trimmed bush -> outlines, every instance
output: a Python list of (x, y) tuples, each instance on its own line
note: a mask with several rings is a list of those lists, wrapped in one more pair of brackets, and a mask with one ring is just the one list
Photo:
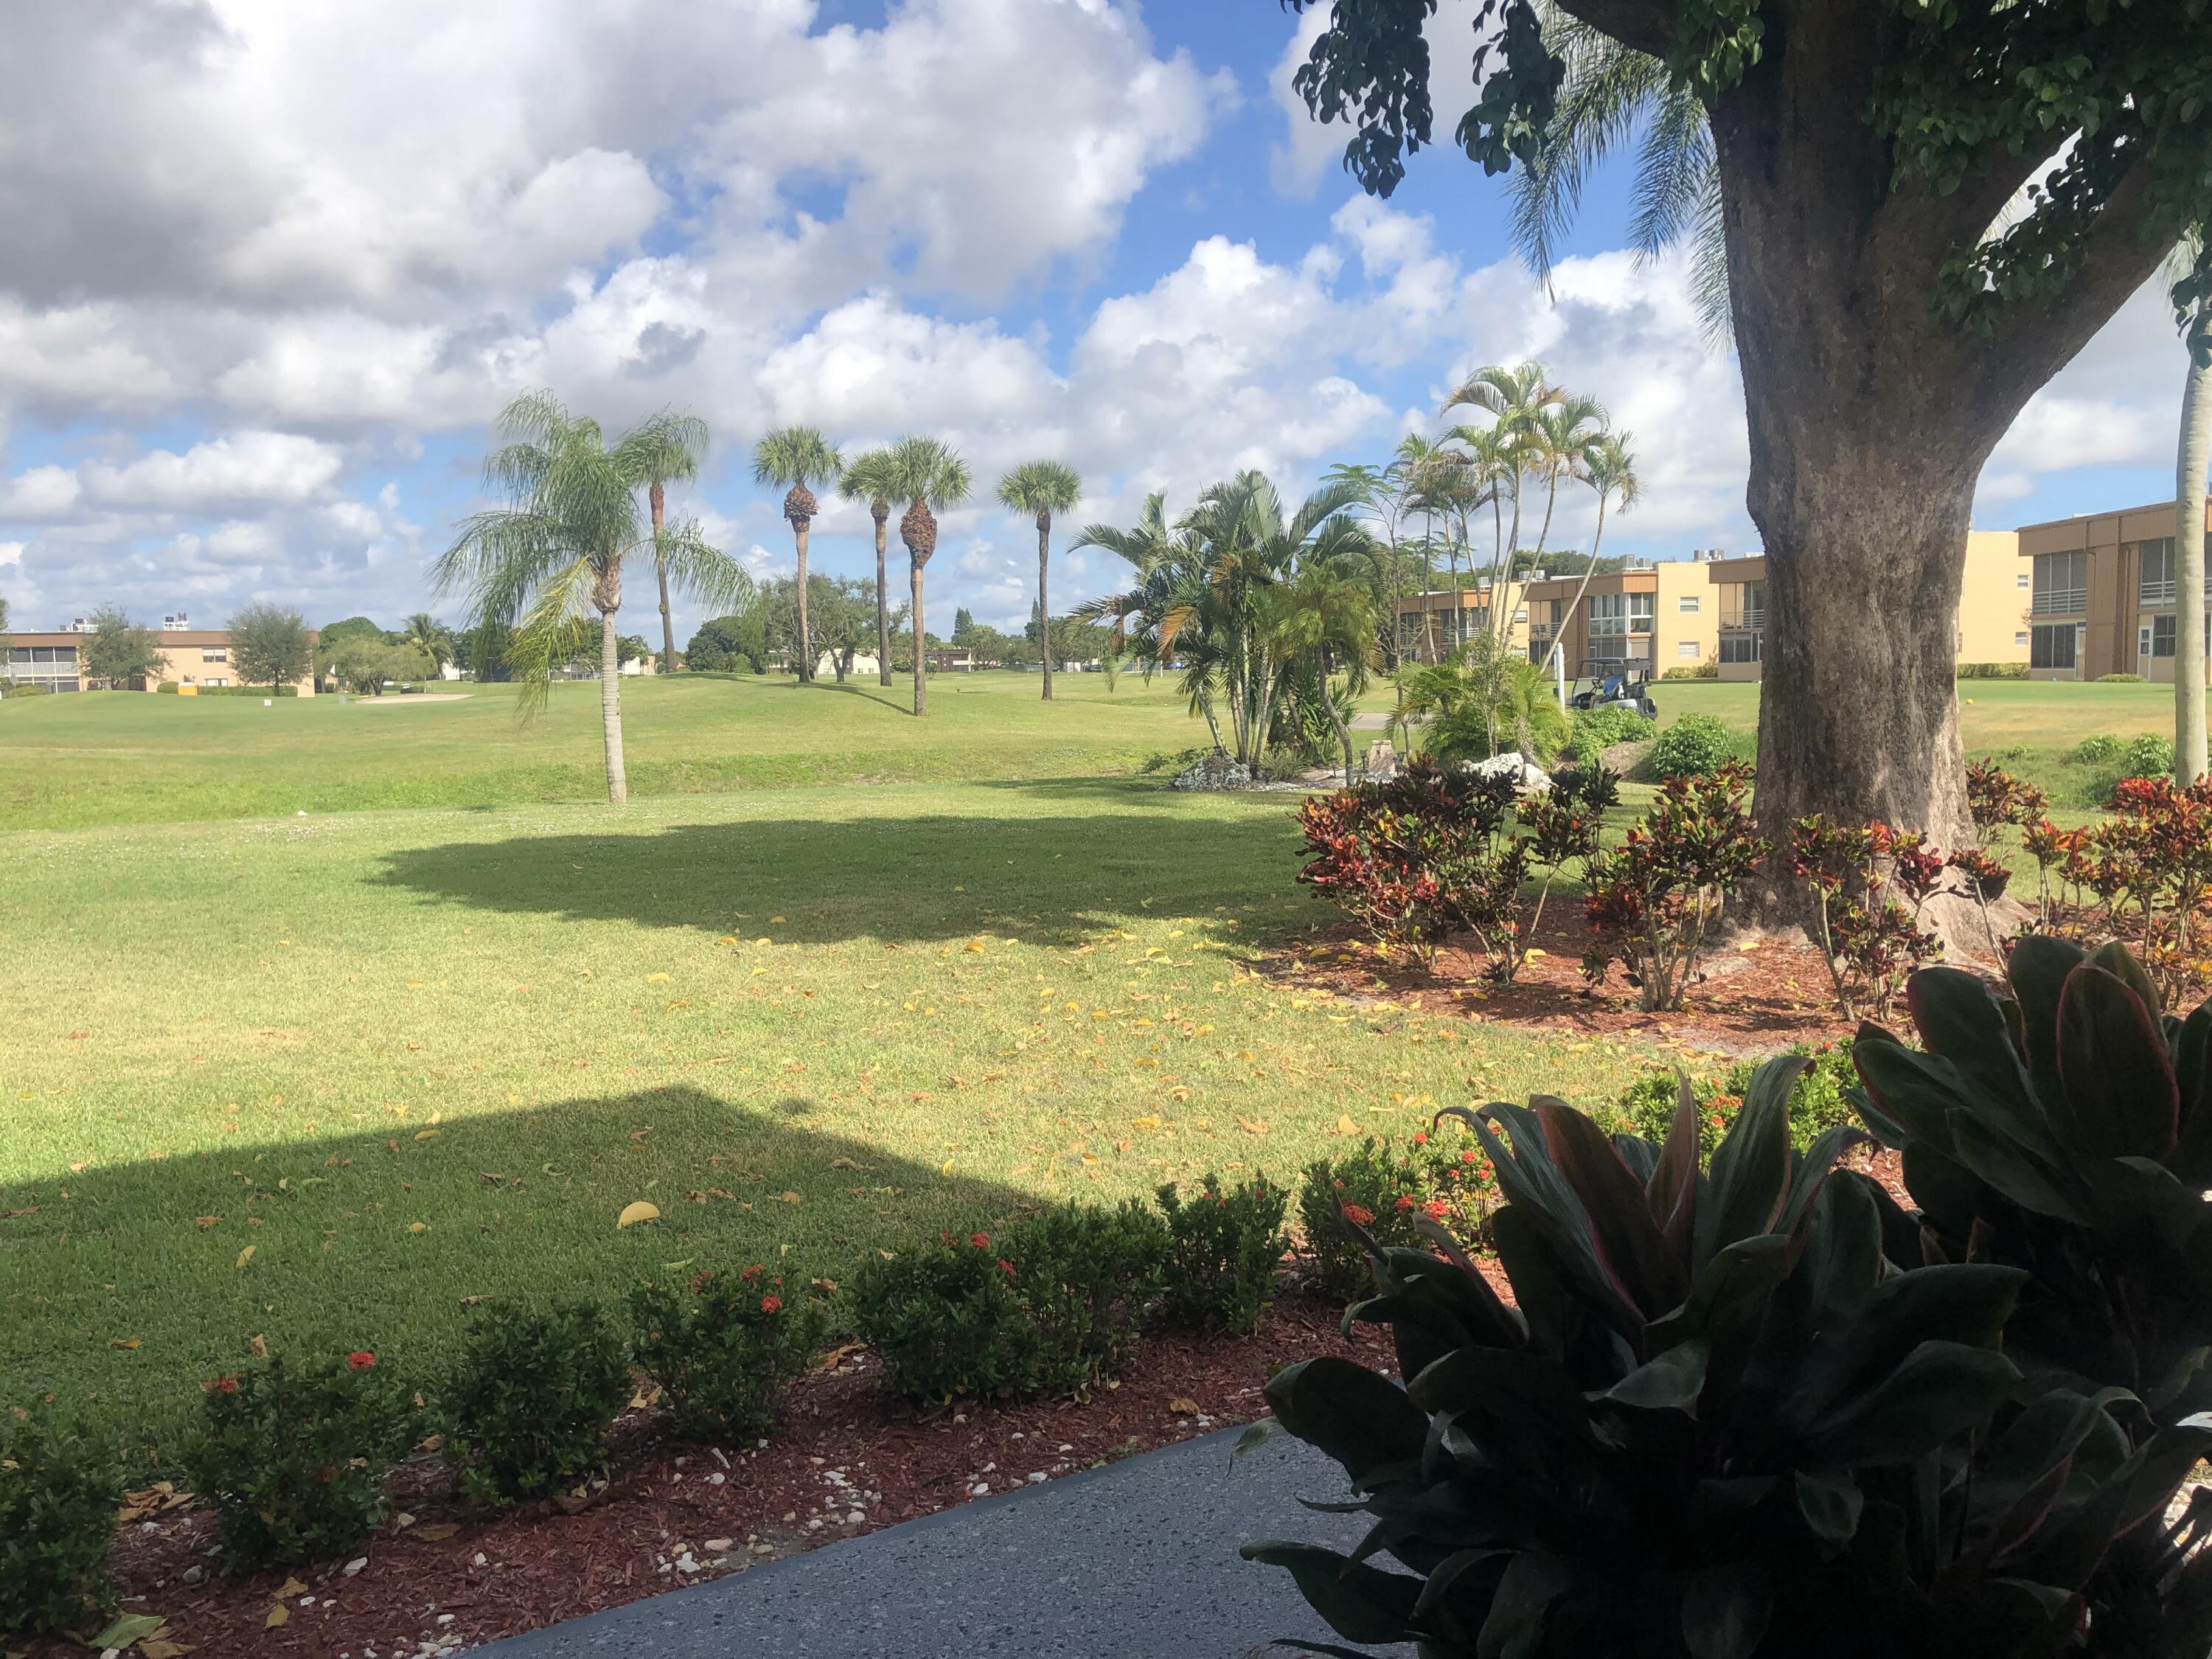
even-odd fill
[(1079, 1393), (1118, 1373), (1133, 1358), (1139, 1345), (1140, 1320), (1158, 1291), (1169, 1237), (1160, 1218), (1139, 1200), (1129, 1200), (1111, 1209), (1079, 1206), (1073, 1201), (1006, 1230), (1003, 1253), (1014, 1267), (1014, 1285), (1036, 1336), (1027, 1374), (1018, 1385), (1023, 1392)]
[(2111, 765), (2118, 762), (2124, 750), (2124, 741), (2114, 734), (2104, 733), (2084, 738), (2075, 748), (2069, 757), (2075, 763), (2086, 765)]
[(986, 1396), (1019, 1390), (1030, 1373), (1038, 1340), (1015, 1287), (1016, 1269), (981, 1231), (961, 1237), (945, 1232), (938, 1242), (866, 1262), (845, 1286), (846, 1301), (858, 1332), (883, 1361), (890, 1389), (917, 1404), (939, 1403), (962, 1394)]
[[(1799, 1045), (1786, 1052), (1809, 1062), (1793, 1086), (1787, 1109), (1790, 1139), (1800, 1150), (1808, 1148), (1827, 1130), (1857, 1121), (1846, 1091), (1857, 1087), (1850, 1038), (1814, 1048)], [(1678, 1075), (1673, 1069), (1653, 1068), (1641, 1073), (1618, 1099), (1617, 1107), (1628, 1131), (1647, 1139), (1663, 1141), (1679, 1103)], [(1716, 1148), (1739, 1110), (1758, 1067), (1753, 1061), (1737, 1061), (1723, 1076), (1692, 1079), (1692, 1093), (1698, 1108), (1701, 1145), (1707, 1154)]]
[(386, 1509), (384, 1481), (410, 1442), (411, 1403), (366, 1350), (289, 1370), (281, 1357), (259, 1369), (217, 1378), (206, 1388), (200, 1434), (185, 1455), (194, 1490), (214, 1507), (225, 1551), (234, 1564), (247, 1569), (329, 1561), (376, 1528)]
[(1342, 1224), (1347, 1218), (1384, 1247), (1424, 1248), (1415, 1219), (1427, 1204), (1436, 1204), (1439, 1220), (1449, 1207), (1430, 1195), (1425, 1170), (1414, 1154), (1428, 1144), (1425, 1133), (1400, 1148), (1385, 1138), (1368, 1136), (1359, 1150), (1339, 1159), (1318, 1159), (1304, 1170), (1298, 1208), (1305, 1242), (1313, 1259), (1316, 1287), (1330, 1297), (1350, 1302), (1371, 1293), (1372, 1285), (1363, 1244)]
[(2130, 739), (2121, 753), (2120, 763), (2124, 774), (2130, 777), (2155, 777), (2172, 775), (2177, 759), (2172, 738), (2153, 733), (2146, 733)]
[(464, 1356), (446, 1394), (447, 1455), (471, 1501), (501, 1503), (550, 1493), (602, 1472), (605, 1465), (605, 1435), (629, 1398), (631, 1386), (623, 1339), (598, 1305), (580, 1303), (543, 1311), (497, 1311), (479, 1319), (470, 1332)]
[(9, 700), (52, 695), (47, 686), (29, 683), (0, 683), (0, 696)]
[(2144, 684), (2144, 677), (2139, 673), (2130, 672), (2115, 672), (2098, 676), (2095, 683), (2105, 684)]
[(1209, 1172), (1187, 1200), (1171, 1182), (1157, 1189), (1169, 1237), (1164, 1278), (1163, 1313), (1175, 1323), (1235, 1334), (1253, 1333), (1272, 1297), (1288, 1240), (1282, 1229), (1289, 1200), (1285, 1191), (1260, 1176), (1224, 1191), (1218, 1175)]
[(273, 690), (267, 685), (241, 684), (215, 686), (203, 684), (198, 688), (198, 696), (204, 696), (270, 697), (291, 697), (300, 695), (296, 686), (289, 684), (282, 685)]
[(1684, 714), (1660, 733), (1648, 762), (1652, 771), (1662, 779), (1705, 776), (1714, 773), (1731, 759), (1736, 746), (1736, 738), (1716, 715), (1694, 712)]
[(33, 1417), (0, 1410), (0, 1632), (26, 1636), (91, 1634), (93, 1626), (114, 1613), (118, 1600), (107, 1566), (124, 1483), (115, 1459), (96, 1453), (80, 1434)]
[(2023, 663), (1971, 663), (1958, 665), (1954, 676), (1960, 679), (1996, 680), (2027, 680), (2029, 677), (2029, 665)]
[(782, 1280), (756, 1264), (730, 1275), (702, 1271), (685, 1281), (649, 1283), (634, 1289), (628, 1302), (634, 1327), (633, 1347), (639, 1367), (661, 1391), (678, 1434), (697, 1440), (757, 1436), (773, 1425), (781, 1386), (804, 1371), (819, 1339), (822, 1320), (811, 1307), (793, 1308), (786, 1301)]

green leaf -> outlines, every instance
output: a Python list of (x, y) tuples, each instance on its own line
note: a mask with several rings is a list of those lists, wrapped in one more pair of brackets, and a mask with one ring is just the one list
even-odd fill
[(1569, 1106), (1542, 1106), (1536, 1112), (1553, 1163), (1577, 1196), (1587, 1218), (1600, 1262), (1624, 1289), (1646, 1319), (1657, 1317), (1679, 1304), (1687, 1284), (1682, 1263), (1670, 1250), (1648, 1210), (1644, 1189), (1603, 1134), (1588, 1117)]
[(1231, 1466), (1247, 1455), (1260, 1449), (1288, 1431), (1279, 1418), (1270, 1416), (1249, 1425), (1241, 1434), (1231, 1452)]
[(1747, 1659), (1764, 1638), (1772, 1613), (1772, 1586), (1765, 1566), (1754, 1562), (1709, 1569), (1691, 1575), (1683, 1588), (1680, 1630), (1691, 1659)]
[(1340, 1462), (1355, 1486), (1362, 1486), (1372, 1472), (1401, 1462), (1418, 1462), (1426, 1437), (1427, 1419), (1397, 1384), (1340, 1356), (1323, 1355), (1293, 1364), (1268, 1381), (1264, 1395), (1288, 1431)]
[(1476, 1650), (1477, 1659), (1532, 1659), (1547, 1650), (1546, 1629), (1552, 1606), (1571, 1589), (1575, 1579), (1571, 1567), (1555, 1557), (1534, 1553), (1525, 1553), (1516, 1557), (1502, 1577), (1479, 1637)]
[(1808, 1062), (1802, 1056), (1783, 1056), (1765, 1061), (1754, 1072), (1741, 1108), (1712, 1158), (1710, 1201), (1698, 1217), (1698, 1260), (1701, 1264), (1722, 1248), (1769, 1231), (1781, 1208), (1790, 1176), (1789, 1099), (1797, 1078)]
[(1709, 1351), (1703, 1342), (1690, 1340), (1670, 1348), (1632, 1372), (1595, 1398), (1642, 1409), (1677, 1411), (1695, 1417), (1698, 1400), (1705, 1382)]
[(2084, 961), (2086, 954), (2078, 945), (2048, 935), (2027, 934), (2015, 940), (2008, 964), (2008, 977), (2021, 1008), (2031, 1071), (2039, 1078), (2057, 1076), (2058, 1012), (2065, 979)]
[(1679, 1259), (1686, 1260), (1695, 1237), (1695, 1218), (1699, 1182), (1700, 1110), (1687, 1075), (1677, 1070), (1678, 1098), (1668, 1133), (1646, 1188), (1647, 1210), (1669, 1249)]
[(1287, 1540), (1259, 1540), (1243, 1546), (1242, 1558), (1289, 1570), (1308, 1602), (1338, 1634), (1356, 1644), (1379, 1644), (1411, 1641), (1417, 1635), (1411, 1622), (1421, 1587), (1421, 1580), (1357, 1563), (1334, 1551)]
[(1984, 1425), (2019, 1376), (2018, 1370), (2002, 1353), (1950, 1342), (1925, 1342), (1871, 1390), (1820, 1427), (1808, 1442), (1807, 1455), (1816, 1462), (1892, 1466), (1910, 1464), (1951, 1437)]
[(1853, 1047), (1853, 1062), (1868, 1092), (1881, 1115), (1902, 1131), (1905, 1145), (1921, 1144), (1948, 1156), (1953, 1152), (1950, 1124), (1954, 1113), (1971, 1112), (1972, 1105), (1956, 1069), (1945, 1059), (1908, 1048), (1885, 1035), (1877, 1039), (1863, 1032)]
[(2123, 981), (2149, 1010), (2158, 1010), (2163, 1000), (2148, 972), (2124, 942), (2114, 939), (2096, 948), (2087, 957), (2087, 965), (2099, 968)]
[(1863, 1493), (1847, 1470), (1820, 1471), (1799, 1469), (1793, 1475), (1794, 1494), (1798, 1509), (1813, 1536), (1823, 1545), (1822, 1555), (1831, 1558), (1856, 1535), (1864, 1504)]
[(96, 1649), (125, 1648), (159, 1631), (167, 1622), (166, 1616), (143, 1613), (131, 1613), (119, 1616), (93, 1639), (91, 1645)]
[(1927, 1050), (1949, 1062), (1976, 1111), (2008, 1136), (2048, 1162), (2063, 1157), (2013, 1043), (2003, 1006), (1978, 976), (1938, 966), (1917, 972), (1909, 982), (1907, 1001)]
[(2178, 1085), (2165, 1044), (2147, 1004), (2130, 986), (2092, 961), (2069, 976), (2061, 999), (2059, 1021), (2059, 1070), (2084, 1146), (2095, 1157), (2138, 1156), (2163, 1160), (2174, 1148), (2179, 1114)]
[(2176, 1150), (2170, 1162), (2179, 1179), (2200, 1188), (2212, 1184), (2212, 1001), (2200, 1006), (2182, 1022), (2172, 1048), (2177, 1085), (2180, 1127)]

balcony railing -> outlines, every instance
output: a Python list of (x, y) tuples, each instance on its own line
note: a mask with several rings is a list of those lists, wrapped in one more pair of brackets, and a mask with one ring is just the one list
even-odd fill
[(2163, 581), (2146, 580), (2140, 584), (2140, 605), (2145, 607), (2173, 605), (2176, 597), (2174, 582), (2170, 579)]
[(2040, 590), (2033, 594), (2030, 611), (2033, 616), (2072, 616), (2084, 614), (2087, 605), (2087, 591), (2086, 586)]

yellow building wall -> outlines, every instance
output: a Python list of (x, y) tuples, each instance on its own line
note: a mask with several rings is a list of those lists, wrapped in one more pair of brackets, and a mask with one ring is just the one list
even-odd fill
[(2032, 594), (2021, 580), (2029, 574), (2028, 562), (2021, 556), (2021, 536), (2014, 531), (1972, 531), (1968, 537), (1957, 627), (1957, 663), (2025, 664), (2029, 657), (2027, 611)]
[[(1658, 562), (1655, 613), (1653, 672), (1656, 676), (1678, 667), (1687, 668), (1717, 657), (1718, 592), (1711, 581), (1709, 564), (1688, 561)], [(1683, 609), (1686, 600), (1696, 603), (1693, 611)]]

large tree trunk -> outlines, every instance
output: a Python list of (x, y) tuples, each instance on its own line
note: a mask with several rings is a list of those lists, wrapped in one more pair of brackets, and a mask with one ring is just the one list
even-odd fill
[(913, 645), (913, 712), (918, 718), (926, 713), (927, 687), (927, 671), (923, 601), (924, 567), (920, 560), (911, 562), (911, 594)]
[(2176, 601), (2176, 777), (2185, 785), (2204, 777), (2208, 771), (2205, 639), (2205, 507), (2208, 465), (2212, 465), (2212, 368), (2192, 362), (2185, 386), (2178, 458), (2178, 514), (2174, 568)]
[(1042, 700), (1051, 700), (1053, 696), (1053, 669), (1048, 592), (1048, 553), (1050, 515), (1041, 512), (1037, 516), (1039, 570), (1038, 585), (1041, 659), (1042, 677)]
[(610, 804), (619, 806), (627, 804), (627, 789), (619, 698), (619, 657), (615, 611), (603, 610), (600, 661), (601, 698), (606, 780)]
[(886, 586), (887, 515), (879, 514), (874, 516), (879, 685), (889, 688), (892, 678), (890, 638)]
[(809, 522), (801, 519), (793, 522), (796, 549), (796, 617), (799, 677), (802, 684), (811, 683), (816, 678), (816, 664), (809, 630), (807, 600)]
[(658, 539), (665, 529), (665, 485), (656, 480), (649, 487), (649, 502), (652, 526), (656, 540), (655, 566), (659, 589), (659, 606), (664, 633), (663, 673), (675, 673), (680, 666), (673, 635), (669, 585), (665, 566), (659, 556)]

